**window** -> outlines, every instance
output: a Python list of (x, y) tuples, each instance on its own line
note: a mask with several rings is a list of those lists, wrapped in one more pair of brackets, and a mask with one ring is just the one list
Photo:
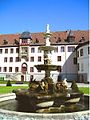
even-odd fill
[(73, 63), (76, 64), (77, 64), (77, 58), (75, 56), (73, 59)]
[(5, 49), (5, 53), (8, 53), (8, 49)]
[(41, 62), (41, 56), (38, 56), (38, 62)]
[(32, 62), (34, 62), (34, 57), (31, 57), (30, 60)]
[(39, 47), (38, 49), (38, 53), (41, 53), (41, 51)]
[(16, 57), (16, 62), (19, 62), (19, 57)]
[(77, 57), (79, 57), (79, 51), (77, 51)]
[(13, 57), (10, 57), (10, 62), (13, 62)]
[(30, 72), (34, 72), (34, 67), (30, 67)]
[(80, 56), (83, 56), (83, 49), (80, 49)]
[(16, 48), (16, 53), (19, 53), (19, 48)]
[(58, 66), (57, 68), (58, 72), (61, 72), (61, 68), (62, 70), (61, 66)]
[(75, 48), (74, 46), (68, 46), (68, 52), (72, 52), (76, 49)]
[[(61, 42), (61, 38), (59, 36), (56, 42), (57, 43)], [(56, 38), (55, 37), (55, 39), (56, 39)]]
[(7, 62), (7, 57), (5, 57), (4, 60), (4, 62)]
[(27, 44), (27, 39), (22, 39), (22, 43), (24, 44)]
[(31, 48), (31, 53), (35, 53), (35, 48)]
[(79, 63), (77, 64), (78, 72), (80, 69)]
[(10, 53), (13, 53), (13, 48), (11, 48), (10, 51)]
[(65, 52), (65, 47), (63, 45), (61, 48), (61, 52)]
[(18, 72), (19, 71), (19, 67), (15, 67), (15, 72)]
[(7, 67), (4, 67), (3, 70), (3, 72), (7, 72)]
[(39, 43), (39, 41), (37, 37), (35, 43)]
[(14, 39), (14, 44), (19, 45), (19, 43), (17, 39)]
[(4, 46), (6, 44), (8, 44), (8, 40), (4, 39), (3, 42)]
[(88, 48), (88, 54), (90, 54), (90, 45)]
[(0, 49), (0, 55), (2, 53), (2, 49)]
[(82, 62), (81, 64), (81, 71), (85, 70), (84, 69), (84, 66)]
[(28, 48), (26, 47), (22, 47), (22, 53), (24, 53), (24, 54), (28, 52)]
[(12, 72), (12, 67), (9, 67), (9, 72)]
[(1, 66), (0, 68), (0, 73), (1, 71)]
[(56, 50), (55, 48), (54, 52), (58, 52), (58, 47), (56, 47)]
[(61, 61), (61, 56), (57, 56), (57, 61)]

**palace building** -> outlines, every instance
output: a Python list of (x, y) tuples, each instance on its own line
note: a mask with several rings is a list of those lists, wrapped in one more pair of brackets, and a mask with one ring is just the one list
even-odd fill
[[(42, 51), (38, 48), (43, 45), (45, 45), (45, 34), (44, 32), (38, 33), (31, 33), (27, 31), (20, 34), (0, 34), (0, 79), (8, 80), (25, 81), (29, 81), (31, 76), (33, 75), (34, 79), (39, 80), (44, 77), (44, 71), (38, 71), (35, 67), (35, 65), (44, 63), (43, 56), (43, 51)], [(52, 32), (51, 33), (50, 42), (52, 47), (53, 45), (57, 49), (51, 52), (51, 56), (52, 64), (59, 65), (60, 67), (58, 71), (51, 71), (51, 76), (54, 80), (55, 82), (57, 79), (57, 75), (60, 74), (62, 75), (63, 79), (66, 78), (67, 78), (68, 81), (77, 80), (78, 82), (82, 81), (83, 82), (89, 82), (89, 57), (90, 53), (89, 48), (89, 32), (88, 30), (84, 31), (83, 30), (71, 31), (72, 30), (68, 31)]]

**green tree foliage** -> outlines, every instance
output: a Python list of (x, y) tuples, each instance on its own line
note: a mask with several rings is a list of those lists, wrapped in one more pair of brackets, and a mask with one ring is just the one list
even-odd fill
[(72, 83), (71, 87), (74, 92), (79, 92), (79, 89), (77, 85), (75, 80), (73, 80)]
[(11, 80), (8, 80), (6, 86), (12, 86), (12, 85), (10, 81)]

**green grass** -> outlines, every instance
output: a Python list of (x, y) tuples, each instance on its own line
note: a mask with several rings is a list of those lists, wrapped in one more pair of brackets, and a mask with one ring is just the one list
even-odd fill
[(83, 92), (85, 94), (90, 94), (90, 88), (88, 87), (79, 87), (79, 90)]
[(0, 86), (0, 94), (12, 93), (12, 90), (17, 89), (24, 88), (28, 88), (28, 86)]
[[(17, 89), (24, 88), (28, 88), (28, 86), (0, 86), (0, 94), (12, 93), (12, 90)], [(81, 91), (85, 94), (90, 94), (89, 89), (89, 87), (79, 87), (80, 91)]]
[[(7, 84), (7, 80), (0, 80), (0, 84)], [(16, 81), (11, 81), (10, 80), (11, 84), (16, 84)], [(26, 81), (23, 81), (24, 84), (28, 84), (30, 82)]]

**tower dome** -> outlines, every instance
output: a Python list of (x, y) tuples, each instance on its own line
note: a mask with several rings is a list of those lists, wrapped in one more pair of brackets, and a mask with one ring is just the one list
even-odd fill
[(29, 39), (27, 38), (31, 39), (31, 35), (30, 32), (26, 31), (22, 33), (20, 37), (21, 39), (25, 38), (23, 39)]

